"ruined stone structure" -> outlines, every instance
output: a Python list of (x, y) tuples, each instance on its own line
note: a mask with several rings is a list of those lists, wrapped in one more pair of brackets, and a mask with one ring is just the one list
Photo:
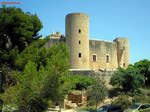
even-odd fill
[(117, 38), (112, 41), (98, 40), (94, 40), (90, 39), (89, 34), (89, 17), (87, 14), (81, 13), (71, 13), (66, 16), (66, 20), (65, 21), (66, 25), (65, 32), (65, 36), (61, 36), (61, 34), (59, 33), (54, 34), (50, 35), (50, 40), (48, 44), (47, 42), (47, 46), (49, 46), (53, 44), (57, 44), (60, 42), (61, 38), (65, 37), (67, 45), (68, 45), (70, 53), (70, 58), (71, 70), (77, 70), (81, 69), (86, 70), (108, 70), (112, 71), (119, 67), (127, 68), (127, 67), (129, 64), (129, 42), (127, 38)]

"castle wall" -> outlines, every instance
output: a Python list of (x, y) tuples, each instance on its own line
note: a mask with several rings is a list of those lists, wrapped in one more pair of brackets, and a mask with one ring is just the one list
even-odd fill
[[(90, 55), (90, 68), (96, 70), (100, 69), (105, 70), (103, 69), (113, 70), (117, 68), (118, 68), (117, 58), (117, 54), (116, 43), (112, 42), (104, 41), (95, 40), (91, 40), (89, 41)], [(92, 56), (95, 55), (96, 57), (96, 60), (93, 60), (94, 57), (95, 59), (95, 57)]]
[(86, 14), (82, 13), (71, 13), (66, 16), (66, 41), (69, 48), (70, 54), (70, 59), (71, 69), (89, 69), (89, 18)]
[[(66, 42), (68, 46), (70, 55), (69, 59), (71, 67), (70, 68), (70, 69), (79, 70), (108, 70), (112, 71), (118, 68), (118, 67), (125, 68), (129, 65), (129, 60), (130, 56), (129, 49), (129, 40), (126, 38), (117, 38), (112, 42), (101, 40), (89, 40), (89, 16), (83, 13), (71, 13), (67, 15), (65, 21), (66, 25), (65, 26), (65, 37), (60, 34), (59, 32), (50, 36), (50, 41), (44, 46), (48, 47), (52, 47), (50, 46), (58, 43), (61, 41), (66, 41)], [(90, 73), (92, 72), (87, 72)]]

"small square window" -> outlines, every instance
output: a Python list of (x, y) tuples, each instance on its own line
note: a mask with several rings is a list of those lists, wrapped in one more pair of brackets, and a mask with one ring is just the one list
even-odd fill
[(81, 53), (79, 53), (79, 58), (81, 58)]

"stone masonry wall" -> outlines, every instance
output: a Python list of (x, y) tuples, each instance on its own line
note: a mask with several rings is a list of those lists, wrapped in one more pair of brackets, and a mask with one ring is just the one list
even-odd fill
[[(116, 44), (115, 42), (103, 41), (95, 40), (91, 40), (89, 41), (90, 55), (90, 68), (94, 70), (105, 69), (113, 70), (117, 68), (118, 67), (117, 58), (117, 51)], [(96, 61), (93, 61), (93, 55), (96, 55), (96, 59), (97, 57)], [(109, 56), (109, 62), (107, 62), (107, 56)]]

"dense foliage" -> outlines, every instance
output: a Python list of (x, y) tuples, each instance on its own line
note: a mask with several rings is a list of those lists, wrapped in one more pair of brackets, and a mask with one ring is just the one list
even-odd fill
[(39, 34), (38, 33), (42, 27), (42, 24), (38, 18), (36, 14), (32, 14), (28, 12), (27, 13), (23, 12), (20, 8), (11, 7), (7, 7), (3, 6), (4, 7), (0, 8), (0, 46), (0, 67), (3, 67), (4, 64), (12, 68), (14, 67), (14, 61), (17, 56), (17, 53), (22, 51), (28, 45), (39, 38)]
[(65, 44), (61, 44), (47, 49), (43, 46), (49, 39), (39, 39), (39, 35), (38, 33), (42, 27), (42, 25), (36, 14), (32, 14), (28, 12), (27, 13), (23, 12), (20, 8), (11, 7), (7, 7), (3, 6), (0, 10), (0, 26), (1, 24), (0, 31), (0, 67), (2, 71), (3, 79), (3, 97), (4, 105), (11, 105), (17, 107), (21, 111), (32, 111), (30, 112), (42, 111), (47, 108), (48, 103), (50, 100), (54, 102), (59, 102), (68, 91), (67, 87), (69, 83), (65, 81), (62, 82), (63, 77), (68, 74), (68, 66), (69, 68), (68, 59), (68, 50)]
[(95, 109), (96, 108), (97, 110), (97, 103), (103, 101), (104, 98), (105, 100), (105, 96), (106, 98), (108, 91), (107, 93), (107, 89), (104, 83), (106, 83), (100, 78), (102, 77), (95, 77), (95, 79), (94, 83), (90, 86), (89, 86), (87, 91), (89, 98), (90, 99), (94, 101), (96, 105)]
[(89, 77), (82, 75), (72, 75), (74, 74), (67, 76), (63, 77), (63, 80), (66, 81), (71, 81), (69, 82), (73, 85), (70, 85), (72, 89), (77, 90), (88, 90), (86, 89), (94, 83), (94, 81), (93, 77)]
[(129, 96), (125, 95), (119, 95), (121, 96), (117, 96), (119, 97), (110, 103), (112, 104), (121, 106), (123, 110), (127, 109), (130, 105), (131, 107), (132, 102), (129, 98)]
[(18, 47), (19, 51), (22, 51), (25, 47), (28, 43), (29, 44), (39, 37), (38, 34), (38, 33), (42, 27), (42, 25), (40, 21), (36, 15), (35, 13), (34, 15), (32, 14), (23, 12), (20, 8), (11, 7), (7, 7), (7, 9), (4, 5), (4, 7), (0, 8), (0, 38), (0, 48), (4, 50), (6, 50), (14, 48), (16, 46)]
[(138, 88), (143, 87), (144, 83), (146, 85), (150, 85), (150, 61), (146, 59), (139, 61), (132, 65), (129, 65), (127, 69), (122, 69), (124, 68), (117, 69), (119, 70), (115, 72), (111, 78), (110, 83), (111, 85), (119, 87), (122, 87), (125, 92), (137, 90)]
[(145, 77), (145, 83), (146, 85), (150, 85), (150, 61), (146, 59), (142, 60), (138, 62), (137, 62), (132, 66), (135, 68), (139, 71), (139, 73)]
[[(70, 90), (67, 87), (66, 82), (62, 83), (62, 77), (63, 77), (68, 74), (68, 66), (69, 68), (68, 59), (68, 51), (66, 45), (62, 43), (61, 45), (50, 47), (52, 48), (47, 49), (44, 47), (38, 49), (38, 47), (34, 45), (34, 43), (30, 46), (25, 49), (18, 57), (16, 61), (18, 63), (22, 65), (20, 67), (24, 68), (23, 71), (19, 72), (18, 71), (14, 71), (11, 73), (13, 78), (15, 79), (16, 85), (13, 86), (9, 88), (5, 91), (3, 99), (6, 104), (16, 104), (20, 111), (24, 110), (33, 112), (40, 111), (41, 111), (47, 108), (48, 102), (50, 99), (54, 102), (59, 102), (64, 96)], [(28, 58), (24, 58), (25, 54), (26, 54)]]
[(112, 75), (110, 82), (111, 85), (119, 87), (122, 87), (125, 92), (132, 91), (136, 90), (144, 85), (144, 76), (140, 74), (138, 70), (137, 70), (132, 66), (130, 66), (126, 69), (121, 68)]

